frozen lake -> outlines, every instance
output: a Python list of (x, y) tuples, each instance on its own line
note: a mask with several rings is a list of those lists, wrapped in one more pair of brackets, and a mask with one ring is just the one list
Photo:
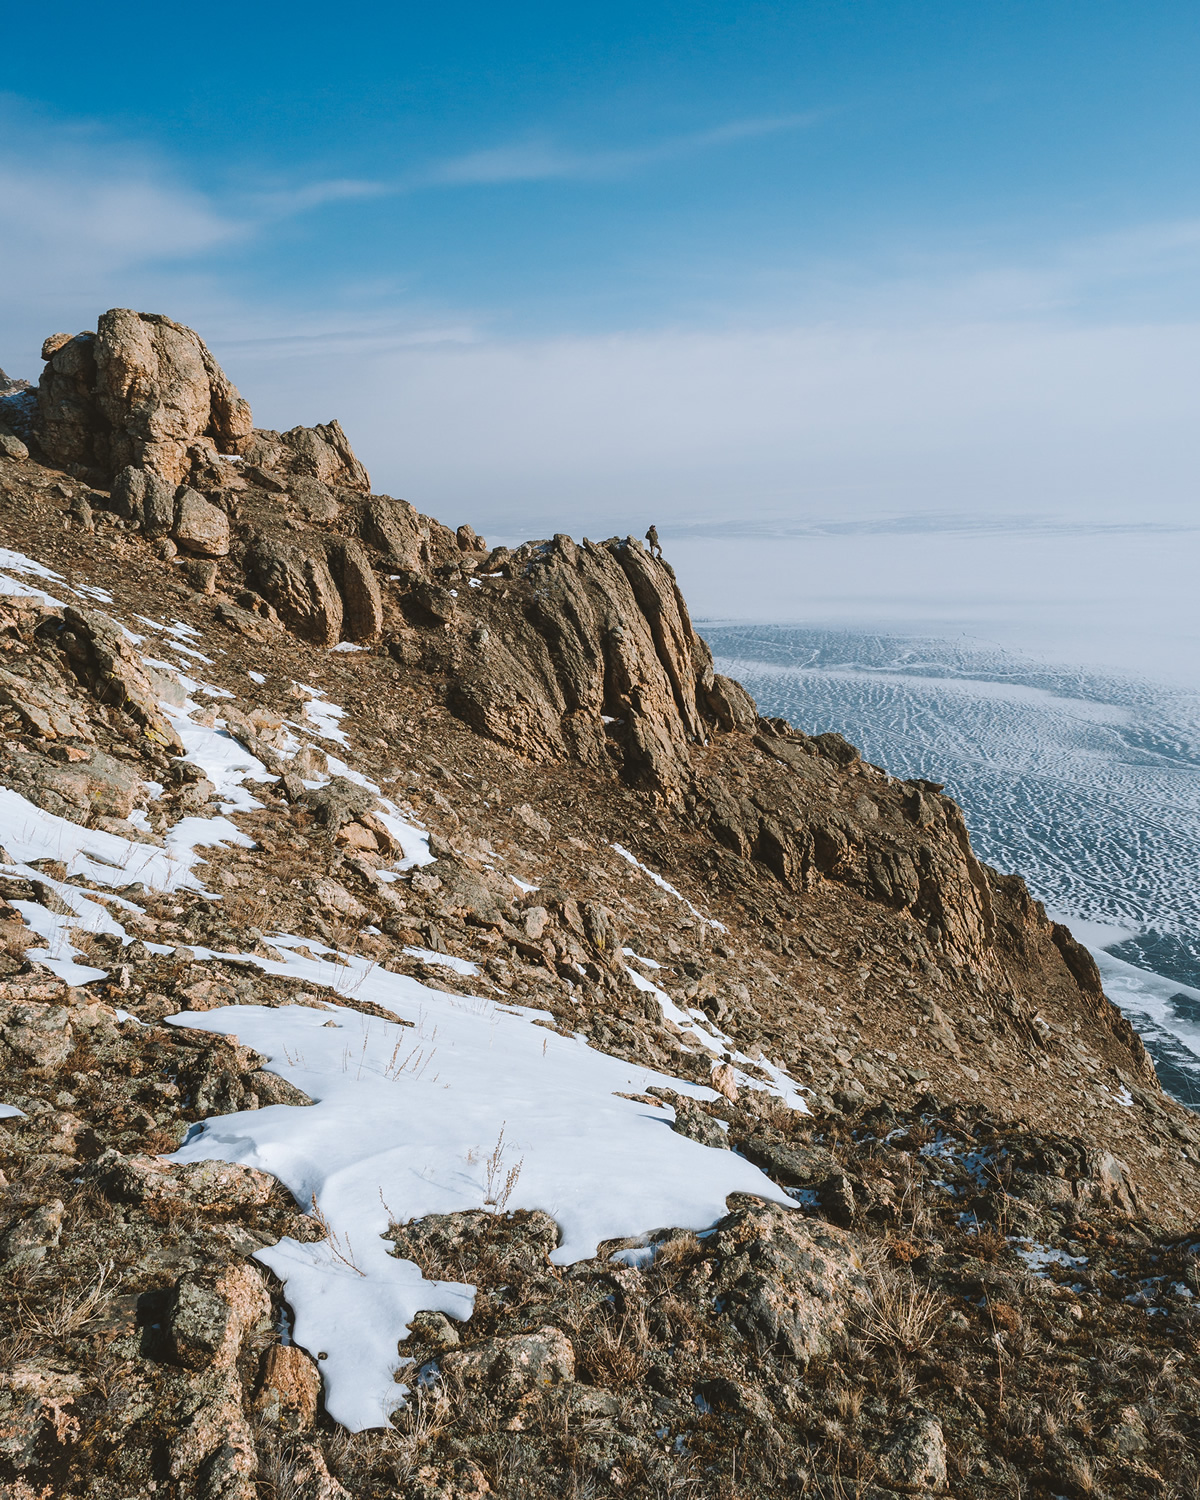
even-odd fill
[[(1107, 991), (1141, 1032), (1167, 1089), (1200, 1110), (1200, 625), (1193, 601), (1198, 539), (1190, 530), (1045, 535), (857, 535), (675, 541), (669, 546), (700, 627), (724, 671), (746, 683), (765, 714), (784, 716), (809, 733), (835, 728), (893, 774), (939, 780), (963, 807), (975, 846), (987, 863), (1020, 874), (1053, 914), (1068, 922), (1098, 958)], [(768, 623), (767, 612), (799, 623)]]

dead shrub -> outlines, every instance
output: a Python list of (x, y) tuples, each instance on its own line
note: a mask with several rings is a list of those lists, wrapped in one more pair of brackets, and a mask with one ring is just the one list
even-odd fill
[(628, 1309), (620, 1316), (611, 1312), (603, 1312), (586, 1322), (580, 1332), (579, 1343), (585, 1368), (596, 1384), (618, 1386), (635, 1383), (643, 1377), (648, 1366), (649, 1331), (643, 1309), (638, 1306)]
[(870, 1303), (860, 1320), (861, 1333), (869, 1345), (894, 1347), (912, 1355), (931, 1346), (945, 1317), (946, 1303), (940, 1294), (917, 1283), (911, 1274), (899, 1272), (884, 1265), (877, 1270), (871, 1290)]

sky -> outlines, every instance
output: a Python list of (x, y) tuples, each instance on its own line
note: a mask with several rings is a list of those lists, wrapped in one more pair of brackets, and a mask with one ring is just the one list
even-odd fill
[(199, 329), (267, 427), (340, 418), (380, 488), (489, 534), (609, 534), (657, 524), (678, 538), (799, 537), (833, 528), (969, 533), (994, 527), (1191, 526), (1200, 453), (1200, 184), (1198, 176), (1200, 9), (1177, 2), (860, 0), (788, 3), (358, 4), (342, 14), (306, 3), (163, 7), (136, 3), (17, 8), (7, 17), (0, 71), (0, 366), (35, 379), (44, 335), (90, 327), (108, 305), (164, 312)]

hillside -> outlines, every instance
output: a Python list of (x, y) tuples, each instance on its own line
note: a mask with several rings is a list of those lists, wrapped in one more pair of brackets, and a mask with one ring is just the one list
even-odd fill
[(375, 492), (340, 424), (265, 432), (195, 332), (161, 317), (114, 309), (89, 333), (47, 339), (41, 385), (0, 393), (0, 1257), (6, 1328), (0, 1371), (0, 1478), (16, 1498), (149, 1494), (203, 1500), (579, 1495), (1185, 1495), (1197, 1491), (1200, 1126), (1161, 1092), (1138, 1037), (1104, 995), (1091, 957), (1010, 877), (978, 862), (960, 812), (935, 783), (896, 781), (837, 735), (761, 718), (745, 689), (716, 673), (668, 565), (634, 539), (533, 541), (509, 551)]

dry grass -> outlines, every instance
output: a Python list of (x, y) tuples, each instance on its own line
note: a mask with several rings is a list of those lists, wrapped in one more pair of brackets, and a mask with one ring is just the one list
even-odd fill
[(39, 1308), (21, 1302), (22, 1321), (26, 1329), (34, 1335), (56, 1340), (70, 1337), (84, 1327), (97, 1313), (102, 1304), (113, 1292), (107, 1284), (113, 1269), (113, 1261), (108, 1261), (99, 1267), (94, 1281), (86, 1288), (74, 1292), (70, 1287), (61, 1288), (55, 1299)]
[(869, 1305), (860, 1320), (860, 1330), (868, 1345), (892, 1347), (911, 1355), (928, 1348), (933, 1342), (945, 1318), (946, 1302), (940, 1294), (917, 1283), (912, 1276), (881, 1265), (874, 1276)]
[(643, 1309), (637, 1305), (620, 1315), (604, 1310), (584, 1322), (578, 1333), (578, 1341), (584, 1366), (598, 1385), (621, 1386), (639, 1381), (647, 1371), (650, 1334)]

